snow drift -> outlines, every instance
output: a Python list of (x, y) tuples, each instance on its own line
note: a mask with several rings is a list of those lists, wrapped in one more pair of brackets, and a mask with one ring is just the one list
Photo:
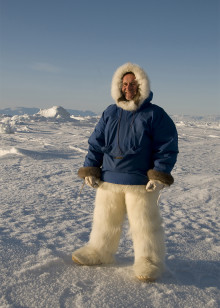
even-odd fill
[(36, 116), (42, 116), (46, 118), (52, 118), (57, 119), (70, 120), (70, 113), (63, 108), (64, 107), (58, 106), (53, 106), (52, 108), (46, 109), (41, 109), (37, 114), (36, 112)]

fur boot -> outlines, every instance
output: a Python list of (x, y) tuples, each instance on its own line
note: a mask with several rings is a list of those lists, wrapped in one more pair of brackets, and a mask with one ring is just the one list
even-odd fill
[(98, 253), (90, 244), (87, 245), (75, 251), (72, 255), (72, 260), (76, 263), (80, 265), (97, 265), (102, 263), (101, 260), (101, 258)]
[(90, 236), (89, 243), (85, 246), (75, 251), (72, 255), (73, 261), (79, 264), (84, 265), (92, 265), (104, 263), (105, 264), (114, 262), (114, 255), (117, 250), (120, 238), (122, 225), (126, 210), (125, 203), (124, 192), (114, 192), (110, 190), (106, 190), (101, 187), (97, 189), (96, 196), (92, 230)]
[(125, 193), (125, 197), (129, 222), (133, 241), (135, 257), (134, 270), (136, 277), (145, 281), (154, 281), (160, 276), (163, 270), (164, 266), (165, 245), (164, 244), (164, 234), (162, 226), (162, 220), (160, 216), (159, 209), (157, 202), (159, 195), (159, 191), (151, 192), (146, 191), (144, 186), (143, 189), (139, 194), (131, 190)]

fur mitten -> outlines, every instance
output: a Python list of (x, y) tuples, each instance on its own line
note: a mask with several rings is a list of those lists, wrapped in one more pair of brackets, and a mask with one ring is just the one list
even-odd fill
[(147, 175), (149, 180), (155, 180), (159, 181), (167, 186), (169, 186), (173, 184), (174, 180), (173, 176), (169, 173), (167, 173), (159, 171), (152, 169), (151, 169), (147, 171)]
[(164, 184), (161, 181), (157, 180), (151, 180), (147, 183), (146, 188), (147, 192), (152, 192), (156, 190), (160, 190), (164, 188), (165, 186), (169, 186)]
[(99, 179), (95, 178), (97, 177), (91, 176), (87, 176), (86, 175), (85, 180), (86, 185), (87, 185), (93, 188), (98, 188), (99, 184)]

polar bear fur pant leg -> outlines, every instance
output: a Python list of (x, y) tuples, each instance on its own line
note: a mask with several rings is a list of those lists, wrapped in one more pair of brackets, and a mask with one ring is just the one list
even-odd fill
[(92, 230), (90, 235), (90, 239), (87, 245), (75, 251), (72, 255), (73, 261), (79, 264), (86, 265), (92, 265), (105, 263), (105, 264), (114, 262), (114, 255), (117, 250), (120, 238), (122, 226), (126, 210), (125, 201), (125, 197), (124, 193), (119, 191), (117, 192), (107, 189), (100, 188), (97, 189), (96, 196)]
[(135, 274), (140, 280), (153, 281), (160, 276), (164, 268), (165, 245), (164, 242), (164, 233), (162, 225), (162, 220), (160, 215), (158, 203), (159, 191), (149, 192), (146, 191), (145, 187), (141, 186), (139, 187), (144, 188), (137, 193), (137, 192), (131, 190), (126, 192), (125, 199), (132, 237), (133, 241), (135, 258), (134, 269)]

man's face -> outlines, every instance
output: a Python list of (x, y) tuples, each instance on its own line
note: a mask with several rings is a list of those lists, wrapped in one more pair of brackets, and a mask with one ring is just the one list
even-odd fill
[(122, 92), (127, 100), (131, 100), (136, 96), (138, 87), (135, 75), (131, 73), (129, 73), (124, 76), (122, 80)]

